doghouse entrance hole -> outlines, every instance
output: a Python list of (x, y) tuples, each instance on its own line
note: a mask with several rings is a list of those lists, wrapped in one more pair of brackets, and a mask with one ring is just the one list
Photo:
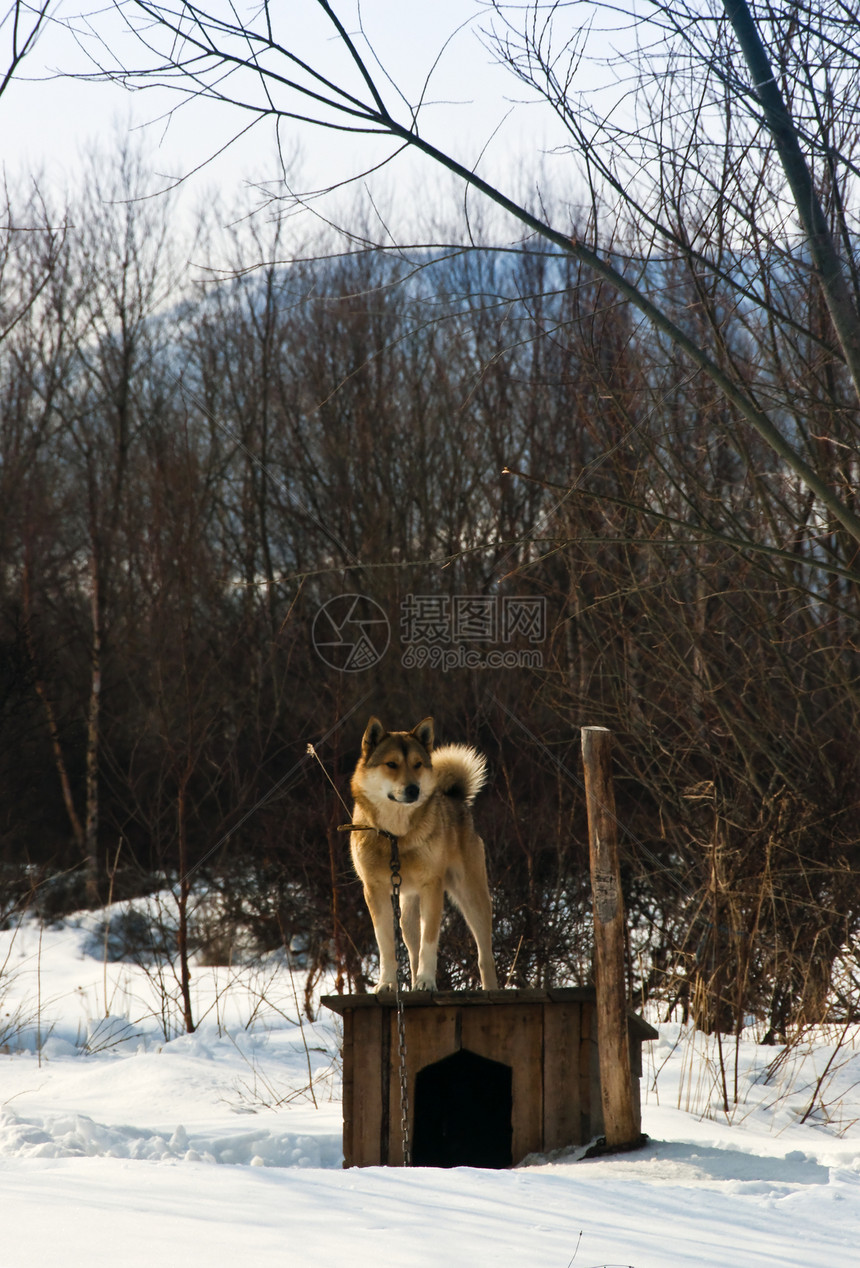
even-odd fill
[(413, 1162), (415, 1166), (504, 1168), (512, 1165), (512, 1067), (463, 1049), (417, 1072), (415, 1087)]

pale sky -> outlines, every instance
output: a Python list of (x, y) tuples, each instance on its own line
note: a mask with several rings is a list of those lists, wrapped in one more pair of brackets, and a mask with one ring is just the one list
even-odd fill
[[(0, 99), (0, 110), (5, 118), (3, 158), (8, 175), (25, 175), (42, 170), (50, 180), (73, 183), (80, 155), (96, 142), (110, 153), (127, 132), (141, 131), (154, 168), (168, 180), (187, 173), (220, 149), (249, 118), (210, 101), (182, 107), (169, 122), (162, 117), (176, 99), (158, 91), (129, 92), (117, 85), (88, 83), (62, 77), (92, 70), (84, 51), (61, 22), (73, 22), (86, 0), (60, 0), (53, 11), (55, 20), (21, 67), (19, 78)], [(529, 165), (536, 172), (554, 127), (550, 111), (544, 107), (521, 104), (523, 90), (509, 70), (494, 64), (490, 53), (480, 43), (474, 27), (488, 20), (480, 5), (454, 0), (365, 0), (361, 13), (384, 67), (412, 100), (446, 40), (470, 12), (480, 16), (453, 38), (434, 76), (428, 105), (422, 114), (422, 131), (455, 152), (463, 162), (476, 163), (484, 150), (484, 171), (509, 171), (514, 179)], [(319, 128), (288, 123), (281, 133), (287, 155), (297, 155), (295, 173), (299, 187), (314, 188), (368, 168), (388, 151), (377, 140), (342, 137)], [(271, 124), (262, 124), (252, 130), (188, 184), (191, 192), (215, 185), (228, 195), (246, 181), (268, 180), (278, 175)], [(90, 21), (118, 47), (116, 19), (109, 1), (102, 11), (94, 9)], [(316, 11), (310, 0), (283, 0), (303, 19)], [(440, 180), (425, 162), (423, 179)], [(387, 180), (404, 180), (401, 164)], [(338, 12), (346, 16), (351, 5), (338, 4)], [(127, 58), (139, 60), (139, 52), (128, 51)]]

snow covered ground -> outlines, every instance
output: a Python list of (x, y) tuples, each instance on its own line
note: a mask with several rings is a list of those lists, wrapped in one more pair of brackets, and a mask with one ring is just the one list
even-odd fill
[[(839, 1268), (860, 1263), (860, 1032), (822, 1034), (768, 1070), (780, 1050), (742, 1043), (738, 1063), (738, 1103), (729, 1121), (722, 1110), (714, 1042), (662, 1024), (660, 1039), (645, 1048), (643, 1126), (652, 1143), (632, 1155), (591, 1160), (545, 1159), (510, 1171), (342, 1169), (338, 1019), (323, 1012), (315, 1025), (298, 1024), (302, 985), (277, 957), (253, 969), (195, 968), (196, 1034), (178, 1034), (176, 1004), (166, 1003), (156, 975), (130, 963), (104, 963), (98, 917), (89, 915), (43, 931), (31, 921), (0, 936), (0, 1268), (99, 1268), (103, 1265), (218, 1268), (240, 1264), (372, 1268), (525, 1268), (685, 1268), (692, 1266)], [(723, 1052), (733, 1093), (734, 1046)], [(175, 999), (176, 987), (168, 969), (162, 983)], [(817, 1089), (814, 1109), (801, 1124)]]

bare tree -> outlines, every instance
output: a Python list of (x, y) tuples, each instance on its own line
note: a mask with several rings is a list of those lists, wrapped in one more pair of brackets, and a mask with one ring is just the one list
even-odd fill
[(4, 42), (6, 50), (0, 61), (4, 69), (0, 73), (0, 96), (7, 90), (10, 83), (16, 76), (23, 61), (32, 50), (49, 19), (51, 0), (46, 0), (41, 4), (32, 4), (24, 0), (13, 0), (5, 14), (0, 20), (0, 38)]
[[(348, 133), (378, 135), (418, 152), (449, 171), (557, 249), (578, 259), (636, 308), (701, 371), (710, 378), (734, 409), (802, 480), (826, 510), (855, 541), (860, 541), (860, 521), (850, 497), (837, 490), (805, 455), (791, 432), (721, 356), (718, 340), (704, 344), (637, 280), (636, 270), (619, 268), (596, 241), (592, 246), (535, 212), (426, 139), (419, 128), (420, 101), (409, 104), (374, 67), (373, 52), (364, 37), (359, 13), (343, 19), (328, 0), (308, 0), (307, 12), (327, 28), (330, 38), (322, 55), (313, 41), (302, 43), (295, 7), (287, 14), (266, 0), (248, 20), (196, 3), (157, 3), (152, 0), (127, 0), (118, 6), (146, 52), (140, 67), (111, 63), (102, 73), (133, 87), (157, 83), (183, 94), (241, 107), (254, 117), (309, 122)], [(832, 315), (838, 314), (836, 331), (842, 356), (852, 360), (851, 348), (860, 344), (856, 306), (848, 299), (844, 271), (824, 217), (818, 214), (817, 200), (797, 208), (813, 187), (798, 142), (799, 126), (788, 111), (784, 96), (761, 87), (755, 76), (766, 62), (757, 28), (742, 0), (732, 0), (730, 15), (745, 54), (754, 68), (755, 89), (736, 90), (736, 98), (754, 101), (787, 169), (798, 215), (814, 234), (817, 270)], [(512, 36), (510, 22), (492, 37), (499, 52), (519, 75), (540, 91), (576, 134), (571, 68), (580, 55), (578, 30), (570, 30), (572, 12), (567, 5), (537, 3), (527, 8)], [(656, 21), (690, 39), (689, 29), (700, 26), (698, 11), (671, 4), (658, 8)], [(728, 77), (728, 61), (716, 71)], [(504, 6), (495, 3), (492, 9), (501, 16)], [(559, 29), (560, 48), (551, 45)], [(807, 127), (821, 131), (814, 118)]]

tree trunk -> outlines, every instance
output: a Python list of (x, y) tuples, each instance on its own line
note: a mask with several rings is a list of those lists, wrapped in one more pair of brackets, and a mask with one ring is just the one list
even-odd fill
[(35, 689), (44, 708), (54, 761), (61, 787), (62, 796), (74, 841), (79, 852), (83, 855), (85, 838), (83, 826), (75, 806), (67, 767), (62, 749), (56, 717), (44, 680), (39, 671), (32, 628), (29, 561), (25, 558), (22, 576), (22, 594), (24, 614), (24, 629), (26, 645), (33, 671)]
[(94, 555), (91, 572), (91, 603), (92, 627), (90, 692), (87, 721), (86, 770), (86, 807), (84, 855), (87, 897), (91, 905), (96, 906), (100, 903), (98, 838), (99, 818), (99, 792), (98, 788), (101, 677), (101, 625), (98, 568), (97, 561)]
[(180, 780), (177, 801), (177, 819), (179, 854), (177, 951), (184, 1026), (188, 1034), (195, 1031), (190, 989), (191, 978), (188, 954), (188, 904), (191, 887), (188, 860), (186, 791), (191, 769), (186, 769)]

